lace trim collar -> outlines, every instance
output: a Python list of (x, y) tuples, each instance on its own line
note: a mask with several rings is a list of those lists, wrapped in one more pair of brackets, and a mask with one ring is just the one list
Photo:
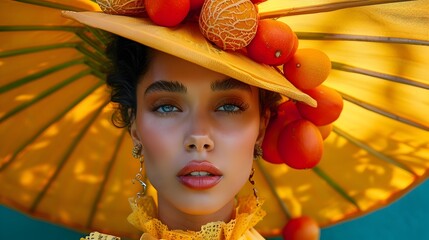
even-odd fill
[[(188, 240), (205, 239), (222, 239), (227, 240), (238, 239), (257, 224), (265, 216), (265, 212), (261, 207), (261, 201), (257, 202), (254, 196), (240, 197), (238, 201), (235, 214), (236, 218), (226, 223), (222, 221), (208, 223), (202, 226), (200, 231), (169, 230), (167, 226), (163, 224), (160, 220), (156, 218), (156, 205), (151, 197), (138, 198), (137, 204), (134, 198), (130, 198), (129, 201), (133, 212), (128, 217), (128, 221), (135, 227), (145, 233), (144, 236), (149, 239), (184, 239)], [(151, 237), (147, 236), (148, 233)]]

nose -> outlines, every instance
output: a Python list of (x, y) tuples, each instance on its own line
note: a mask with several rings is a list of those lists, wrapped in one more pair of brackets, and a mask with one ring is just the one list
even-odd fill
[(209, 136), (205, 135), (190, 135), (185, 141), (185, 149), (188, 151), (195, 151), (199, 152), (206, 151), (212, 151), (214, 148), (214, 143), (210, 138)]

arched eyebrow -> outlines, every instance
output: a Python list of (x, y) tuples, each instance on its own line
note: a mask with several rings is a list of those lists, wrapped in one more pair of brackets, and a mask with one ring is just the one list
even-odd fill
[[(162, 91), (169, 92), (180, 93), (184, 94), (187, 93), (187, 88), (182, 83), (175, 81), (169, 81), (161, 80), (153, 83), (149, 85), (145, 91), (144, 95), (154, 92), (158, 92)], [(224, 91), (238, 89), (245, 90), (251, 92), (251, 87), (247, 84), (232, 78), (227, 79), (215, 81), (211, 83), (211, 91)]]
[(146, 89), (144, 94), (146, 95), (152, 92), (162, 91), (169, 92), (181, 93), (185, 93), (187, 92), (187, 88), (181, 83), (176, 81), (170, 81), (160, 80), (162, 81), (157, 81), (148, 86), (148, 88)]
[(232, 78), (227, 78), (229, 79), (220, 80), (216, 81), (211, 84), (211, 87), (212, 91), (223, 91), (227, 90), (240, 89), (245, 90), (251, 92), (251, 87), (247, 84)]

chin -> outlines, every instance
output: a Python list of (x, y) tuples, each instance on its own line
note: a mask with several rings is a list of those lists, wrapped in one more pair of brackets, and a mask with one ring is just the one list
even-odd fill
[(190, 215), (209, 215), (214, 214), (222, 210), (223, 208), (228, 207), (227, 205), (234, 202), (234, 196), (228, 197), (225, 196), (221, 197), (217, 196), (213, 196), (210, 194), (199, 194), (195, 195), (193, 194), (186, 197), (182, 200), (184, 201), (176, 202), (179, 210)]

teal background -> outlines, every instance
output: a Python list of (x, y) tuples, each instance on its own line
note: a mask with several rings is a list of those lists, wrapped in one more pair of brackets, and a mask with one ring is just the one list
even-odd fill
[[(426, 181), (414, 189), (408, 194), (389, 206), (380, 210), (360, 218), (327, 228), (321, 230), (321, 240), (364, 240), (387, 239), (391, 240), (402, 239), (414, 239), (429, 240), (429, 181)], [(41, 240), (77, 240), (85, 234), (29, 217), (16, 211), (0, 205), (0, 240), (16, 239)], [(276, 240), (282, 238), (272, 238)]]

